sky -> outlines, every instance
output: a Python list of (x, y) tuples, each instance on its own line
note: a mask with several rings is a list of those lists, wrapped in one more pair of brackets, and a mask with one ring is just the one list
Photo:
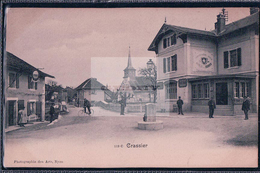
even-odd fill
[[(155, 63), (155, 52), (147, 50), (159, 30), (166, 20), (167, 24), (209, 31), (214, 29), (214, 24), (216, 21), (216, 15), (220, 13), (222, 8), (8, 8), (6, 11), (6, 50), (24, 60), (35, 67), (51, 75), (55, 76), (55, 81), (64, 87), (69, 86), (75, 88), (90, 77), (97, 78), (98, 81), (105, 85), (114, 86), (119, 86), (123, 79), (123, 70), (127, 65), (129, 50), (129, 45), (133, 65), (136, 70), (146, 66), (146, 62), (151, 58)], [(228, 20), (227, 24), (250, 15), (249, 8), (225, 8), (228, 13)], [(50, 79), (46, 77), (46, 82)]]

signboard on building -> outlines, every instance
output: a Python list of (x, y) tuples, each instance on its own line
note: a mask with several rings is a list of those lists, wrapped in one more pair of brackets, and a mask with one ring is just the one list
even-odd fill
[(188, 86), (187, 85), (187, 79), (179, 79), (178, 82), (180, 88)]
[(157, 88), (158, 90), (162, 90), (163, 88), (163, 82), (158, 82), (157, 84)]
[(195, 71), (212, 72), (214, 71), (213, 62), (213, 57), (214, 57), (212, 53), (200, 51), (194, 51), (194, 58), (195, 56), (194, 61), (193, 70)]

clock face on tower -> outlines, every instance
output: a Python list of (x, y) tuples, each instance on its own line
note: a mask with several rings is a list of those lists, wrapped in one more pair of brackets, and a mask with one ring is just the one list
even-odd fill
[(212, 71), (213, 69), (213, 59), (211, 55), (206, 53), (202, 53), (204, 54), (199, 54), (199, 55), (195, 57), (195, 65), (194, 63), (195, 69), (193, 70), (198, 71)]

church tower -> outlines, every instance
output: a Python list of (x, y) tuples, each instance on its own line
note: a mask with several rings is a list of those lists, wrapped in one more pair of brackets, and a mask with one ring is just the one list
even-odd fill
[(127, 66), (124, 70), (124, 77), (122, 78), (128, 78), (128, 76), (131, 80), (135, 79), (136, 74), (136, 70), (137, 69), (133, 68), (131, 60), (130, 51), (130, 45), (129, 48), (128, 62)]

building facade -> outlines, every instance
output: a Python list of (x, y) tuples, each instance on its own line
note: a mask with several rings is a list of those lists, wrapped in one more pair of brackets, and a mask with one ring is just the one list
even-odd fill
[(259, 14), (258, 10), (252, 10), (251, 15), (247, 17), (226, 25), (226, 17), (224, 8), (221, 14), (217, 15), (217, 21), (215, 24), (215, 30), (211, 31), (205, 31), (171, 25), (165, 23), (161, 28), (155, 37), (148, 50), (156, 53), (158, 72), (157, 83), (158, 81), (158, 106), (169, 111), (173, 111), (174, 105), (176, 105), (177, 98), (181, 96), (184, 102), (183, 109), (186, 111), (208, 112), (208, 108), (207, 103), (212, 96), (217, 104), (216, 113), (223, 115), (231, 115), (242, 114), (241, 107), (244, 96), (248, 96), (252, 104), (252, 111), (256, 113), (258, 105), (259, 49)]
[[(45, 119), (45, 77), (55, 78), (54, 77), (41, 71), (12, 54), (6, 51), (6, 53), (4, 64), (5, 69), (4, 70), (5, 76), (4, 80), (5, 92), (4, 90), (5, 98), (5, 114), (4, 119), (5, 123), (5, 127), (17, 125), (18, 121), (18, 111), (24, 107), (25, 119), (26, 117), (27, 121), (43, 120)], [(33, 74), (36, 70), (40, 76), (38, 78), (35, 82), (33, 79)]]
[(105, 86), (98, 81), (97, 80), (96, 78), (89, 78), (77, 87), (75, 89), (77, 92), (77, 105), (81, 107), (83, 107), (84, 103), (84, 99), (85, 99), (89, 100), (92, 104), (93, 105), (98, 102), (101, 101), (103, 101), (109, 97), (107, 94), (106, 90), (107, 90)]

